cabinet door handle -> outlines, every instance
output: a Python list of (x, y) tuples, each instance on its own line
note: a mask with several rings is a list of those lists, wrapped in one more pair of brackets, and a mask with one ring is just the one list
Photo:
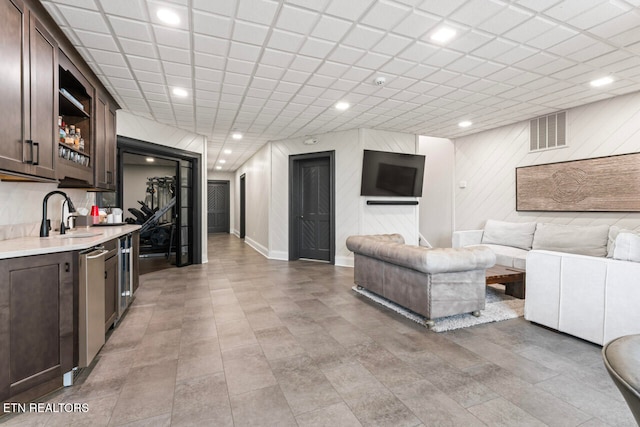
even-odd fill
[(36, 146), (37, 148), (37, 156), (35, 162), (32, 162), (33, 165), (39, 165), (40, 151), (40, 147), (38, 142), (32, 142), (32, 160), (33, 158), (33, 146)]
[(65, 264), (65, 269), (64, 271), (66, 272), (70, 272), (70, 265), (67, 261)]
[(34, 152), (33, 141), (29, 139), (30, 140), (26, 140), (26, 143), (29, 144), (30, 148), (30, 160), (26, 160), (25, 163), (30, 164), (34, 164)]
[(107, 171), (107, 183), (110, 184), (112, 183), (112, 171)]
[(104, 277), (106, 280), (108, 276), (107, 271), (105, 271)]

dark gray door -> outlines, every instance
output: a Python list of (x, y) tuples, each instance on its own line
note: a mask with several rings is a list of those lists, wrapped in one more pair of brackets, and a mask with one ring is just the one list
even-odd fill
[(229, 202), (230, 194), (230, 185), (229, 181), (208, 181), (208, 199), (207, 203), (208, 207), (207, 211), (208, 221), (208, 233), (217, 233), (222, 232), (229, 233), (230, 204)]
[(298, 221), (299, 227), (299, 257), (304, 258), (330, 261), (331, 241), (330, 223), (331, 217), (331, 208), (330, 165), (328, 157), (319, 159), (301, 160), (299, 164), (300, 170), (300, 182), (298, 199), (300, 204), (300, 213)]

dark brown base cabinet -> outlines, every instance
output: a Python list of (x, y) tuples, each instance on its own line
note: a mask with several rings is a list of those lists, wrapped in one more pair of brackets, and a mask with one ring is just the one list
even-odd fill
[(26, 402), (62, 386), (63, 375), (74, 368), (74, 284), (77, 280), (74, 263), (74, 254), (70, 252), (59, 253), (0, 260), (0, 401)]

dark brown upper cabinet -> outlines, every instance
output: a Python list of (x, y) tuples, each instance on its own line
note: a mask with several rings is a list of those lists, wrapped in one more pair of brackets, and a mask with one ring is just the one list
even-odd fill
[(58, 94), (59, 104), (59, 114), (67, 128), (74, 127), (81, 130), (83, 145), (68, 143), (62, 140), (57, 141), (58, 153), (58, 159), (57, 178), (71, 186), (92, 187), (94, 183), (93, 169), (102, 161), (96, 155), (95, 145), (97, 138), (92, 116), (94, 111), (95, 90), (93, 86), (68, 57), (61, 51), (59, 55), (59, 90)]
[(3, 124), (0, 128), (0, 177), (4, 179), (51, 180), (56, 177), (57, 144), (56, 137), (58, 108), (57, 101), (57, 86), (58, 44), (41, 22), (29, 9), (22, 0), (0, 0), (0, 41), (0, 58), (2, 62), (0, 69), (0, 117), (3, 117)]
[(112, 191), (116, 190), (115, 174), (116, 170), (116, 111), (114, 107), (103, 94), (99, 94), (96, 98), (95, 121), (95, 143), (97, 158), (94, 166), (95, 174), (95, 188), (101, 190)]

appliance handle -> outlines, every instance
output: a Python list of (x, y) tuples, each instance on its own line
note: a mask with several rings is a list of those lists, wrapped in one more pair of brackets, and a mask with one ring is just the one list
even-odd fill
[(97, 250), (95, 250), (86, 255), (86, 258), (89, 259), (96, 259), (101, 257), (108, 253), (109, 251), (101, 249)]

